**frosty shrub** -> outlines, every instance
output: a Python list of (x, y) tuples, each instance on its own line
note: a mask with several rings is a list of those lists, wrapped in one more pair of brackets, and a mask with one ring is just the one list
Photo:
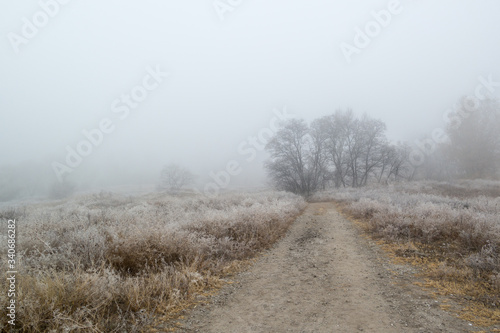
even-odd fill
[[(154, 320), (169, 315), (194, 297), (197, 292), (219, 285), (225, 274), (240, 261), (253, 257), (257, 252), (270, 247), (286, 230), (305, 205), (301, 197), (281, 192), (233, 193), (214, 198), (207, 198), (195, 195), (182, 197), (156, 193), (137, 197), (129, 197), (103, 192), (49, 203), (32, 205), (0, 212), (3, 228), (1, 233), (2, 265), (6, 267), (6, 219), (16, 217), (18, 260), (18, 302), (24, 306), (17, 308), (18, 328), (24, 332), (57, 331), (131, 331), (154, 324)], [(0, 330), (6, 330), (7, 295), (3, 292), (0, 296)], [(3, 290), (8, 289), (4, 278), (1, 283)]]
[(330, 192), (318, 193), (313, 199), (317, 201), (331, 200), (346, 203), (346, 211), (356, 218), (368, 220), (371, 233), (392, 240), (417, 241), (426, 244), (451, 244), (465, 258), (463, 262), (472, 268), (496, 272), (500, 271), (499, 251), (500, 247), (500, 182), (496, 181), (470, 180), (453, 183), (435, 182), (418, 182), (398, 183), (388, 186), (377, 186), (360, 189), (337, 189)]
[(398, 183), (387, 186), (377, 186), (358, 189), (341, 189), (319, 193), (312, 199), (316, 201), (334, 201), (341, 204), (342, 210), (350, 216), (361, 221), (366, 230), (375, 237), (384, 239), (397, 256), (399, 252), (410, 256), (414, 262), (425, 264), (424, 270), (435, 286), (440, 286), (442, 292), (462, 297), (464, 301), (473, 300), (477, 304), (472, 308), (479, 309), (473, 315), (491, 324), (498, 323), (500, 298), (500, 181), (469, 180), (451, 183), (439, 182), (418, 182)]
[[(484, 246), (488, 245), (494, 249), (494, 255), (499, 255), (497, 250), (500, 243), (500, 197), (493, 197), (482, 195), (476, 196), (475, 193), (481, 193), (481, 187), (485, 187), (488, 194), (500, 191), (500, 182), (486, 183), (482, 181), (475, 182), (469, 181), (456, 184), (450, 183), (424, 182), (402, 183), (390, 186), (379, 186), (360, 189), (343, 189), (320, 193), (316, 196), (314, 200), (332, 200), (348, 203), (347, 210), (356, 218), (363, 218), (369, 220), (372, 231), (384, 237), (395, 239), (410, 239), (425, 243), (440, 242), (453, 242), (464, 250), (480, 253)], [(448, 192), (444, 192), (443, 188), (448, 188)], [(470, 196), (464, 196), (467, 190)]]

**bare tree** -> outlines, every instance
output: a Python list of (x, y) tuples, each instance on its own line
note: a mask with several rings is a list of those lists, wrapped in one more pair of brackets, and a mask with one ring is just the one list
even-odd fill
[(393, 176), (397, 177), (402, 171), (405, 160), (397, 149), (388, 150), (388, 145), (385, 135), (385, 123), (368, 117), (356, 118), (351, 110), (344, 111), (338, 111), (333, 115), (314, 120), (309, 127), (304, 120), (292, 120), (286, 123), (270, 141), (266, 147), (271, 155), (271, 160), (265, 165), (276, 188), (308, 196), (320, 189), (325, 189), (327, 185), (360, 187), (367, 184), (372, 177), (380, 180), (387, 171), (387, 177)]
[(346, 187), (348, 184), (347, 176), (348, 178), (349, 160), (348, 141), (351, 134), (350, 133), (353, 126), (354, 118), (353, 114), (351, 110), (347, 110), (346, 112), (338, 111), (333, 115), (322, 118), (322, 120), (325, 124), (324, 128), (327, 132), (328, 139), (326, 143), (326, 148), (329, 160), (332, 165), (333, 180), (336, 187)]
[(381, 149), (381, 166), (376, 170), (378, 182), (381, 183), (387, 183), (391, 180), (410, 180), (414, 173), (414, 167), (410, 164), (409, 156), (411, 149), (408, 145), (399, 143), (398, 145), (388, 144)]
[(366, 185), (370, 176), (374, 173), (376, 169), (382, 166), (384, 154), (383, 153), (388, 144), (385, 135), (386, 126), (382, 121), (370, 118), (365, 115), (359, 121), (359, 126), (357, 127), (358, 133), (358, 145), (360, 147), (360, 158), (358, 170), (358, 174), (356, 178), (357, 183), (352, 186), (362, 186)]
[(160, 182), (159, 186), (158, 186), (160, 190), (166, 190), (170, 192), (176, 192), (186, 186), (190, 184), (194, 181), (194, 175), (186, 168), (180, 166), (176, 164), (169, 164), (164, 167), (161, 172)]
[(265, 164), (272, 182), (276, 188), (299, 194), (307, 197), (313, 193), (321, 186), (320, 184), (324, 179), (322, 172), (324, 171), (324, 163), (322, 143), (323, 139), (320, 132), (315, 126), (312, 132), (304, 120), (290, 119), (284, 125), (268, 143), (265, 148), (271, 154), (271, 160)]
[(310, 174), (312, 178), (310, 187), (316, 189), (325, 189), (328, 184), (333, 178), (333, 174), (328, 167), (329, 163), (327, 151), (328, 131), (328, 125), (321, 119), (317, 119), (312, 122), (309, 129), (310, 143), (308, 151), (310, 156), (311, 171)]
[(348, 186), (357, 187), (366, 185), (370, 177), (375, 174), (376, 169), (383, 166), (384, 150), (387, 145), (385, 134), (385, 124), (379, 120), (376, 120), (364, 115), (361, 119), (356, 118), (351, 110), (343, 111), (339, 110), (332, 115), (321, 119), (324, 124), (328, 139), (325, 144), (332, 170), (334, 182), (336, 187), (343, 186)]

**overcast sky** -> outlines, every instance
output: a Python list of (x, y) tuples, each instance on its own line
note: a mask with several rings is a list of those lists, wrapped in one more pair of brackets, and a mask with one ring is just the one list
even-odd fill
[[(68, 146), (75, 149), (85, 138), (81, 131), (99, 128), (104, 120), (109, 131), (92, 151), (74, 171), (106, 178), (108, 170), (115, 174), (118, 166), (140, 174), (157, 171), (164, 163), (175, 162), (188, 166), (202, 178), (224, 167), (230, 159), (240, 161), (244, 171), (236, 182), (247, 183), (257, 171), (265, 154), (259, 150), (254, 160), (245, 142), (270, 125), (278, 109), (308, 120), (332, 113), (339, 108), (352, 108), (356, 114), (366, 114), (385, 121), (391, 140), (410, 140), (427, 135), (436, 127), (443, 126), (443, 114), (462, 96), (472, 94), (482, 77), (500, 81), (500, 0), (400, 1), (399, 5), (393, 1), (287, 0), (218, 1), (128, 0), (68, 0), (16, 1), (0, 0), (0, 164), (14, 164), (28, 160), (64, 163)], [(379, 13), (380, 31), (372, 30), (368, 45), (345, 57), (345, 45), (355, 46), (356, 29), (375, 29), (373, 12)], [(121, 98), (133, 92), (143, 102), (128, 104)]]

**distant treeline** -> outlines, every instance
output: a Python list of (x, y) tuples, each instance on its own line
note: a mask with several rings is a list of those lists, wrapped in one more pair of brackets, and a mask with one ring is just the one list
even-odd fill
[(455, 113), (460, 122), (449, 122), (436, 142), (429, 139), (424, 140), (420, 149), (413, 148), (407, 143), (390, 143), (385, 134), (386, 126), (384, 122), (367, 116), (358, 117), (350, 110), (344, 111), (340, 110), (331, 115), (314, 120), (309, 124), (301, 119), (293, 119), (283, 123), (280, 129), (267, 145), (266, 149), (272, 157), (265, 165), (270, 178), (276, 188), (307, 196), (317, 191), (332, 187), (361, 187), (373, 182), (384, 183), (395, 180), (473, 178), (495, 179), (499, 177), (500, 163), (500, 108), (497, 101), (487, 100), (483, 101), (472, 110), (464, 98)]
[[(276, 188), (307, 196), (319, 190), (338, 187), (361, 187), (368, 184), (421, 179), (446, 180), (459, 178), (474, 179), (498, 179), (500, 175), (500, 108), (498, 100), (487, 99), (470, 104), (470, 99), (463, 98), (455, 111), (446, 115), (449, 120), (445, 128), (438, 131), (434, 130), (430, 138), (425, 138), (414, 143), (390, 142), (386, 136), (386, 126), (384, 122), (365, 115), (358, 117), (350, 110), (340, 110), (331, 115), (314, 120), (309, 124), (304, 120), (292, 119), (282, 123), (280, 129), (268, 143), (266, 148), (271, 157), (265, 166), (272, 183)], [(120, 176), (118, 172), (108, 173), (90, 168), (77, 178), (72, 175), (63, 182), (57, 180), (49, 163), (31, 161), (13, 165), (0, 165), (0, 202), (31, 197), (52, 198), (62, 198), (68, 196), (77, 188), (81, 190), (112, 184), (129, 179), (126, 172)], [(159, 187), (165, 186), (164, 172), (156, 177), (158, 170), (151, 170), (149, 179), (159, 178)]]

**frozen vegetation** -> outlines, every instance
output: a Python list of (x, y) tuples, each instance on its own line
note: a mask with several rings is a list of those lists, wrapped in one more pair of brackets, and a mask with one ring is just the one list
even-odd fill
[(467, 254), (465, 261), (470, 267), (485, 269), (496, 272), (500, 272), (500, 262), (498, 256), (500, 248), (500, 182), (494, 181), (464, 181), (456, 183), (430, 182), (415, 182), (395, 184), (391, 186), (356, 189), (349, 188), (320, 193), (313, 199), (318, 200), (332, 200), (347, 203), (347, 211), (355, 217), (369, 220), (372, 231), (385, 238), (393, 240), (412, 240), (425, 243), (452, 242)]
[[(25, 332), (52, 331), (129, 331), (156, 324), (158, 320), (166, 319), (193, 300), (198, 293), (220, 285), (224, 276), (236, 270), (240, 264), (270, 246), (284, 234), (296, 215), (303, 209), (305, 204), (302, 198), (285, 192), (231, 193), (215, 198), (190, 195), (171, 196), (163, 194), (152, 194), (136, 197), (130, 197), (102, 192), (98, 194), (80, 196), (62, 201), (5, 209), (0, 212), (1, 220), (15, 219), (17, 226), (17, 243), (19, 272), (17, 276), (18, 300), (22, 306), (17, 309), (19, 327)], [(6, 328), (7, 295), (1, 294), (0, 327)], [(2, 250), (6, 251), (7, 237), (1, 238)], [(8, 290), (5, 279), (1, 281), (3, 290)], [(4, 252), (1, 260), (8, 260)], [(5, 229), (1, 234), (8, 235)]]
[(500, 224), (500, 182), (481, 180), (451, 182), (435, 182), (427, 181), (398, 183), (388, 186), (338, 189), (319, 193), (313, 199), (319, 201), (332, 200), (339, 203), (345, 213), (362, 222), (368, 232), (398, 248), (396, 255), (427, 264), (428, 276), (447, 293), (463, 299), (475, 301), (481, 305), (481, 313), (490, 319), (489, 323), (498, 323), (500, 319)]

